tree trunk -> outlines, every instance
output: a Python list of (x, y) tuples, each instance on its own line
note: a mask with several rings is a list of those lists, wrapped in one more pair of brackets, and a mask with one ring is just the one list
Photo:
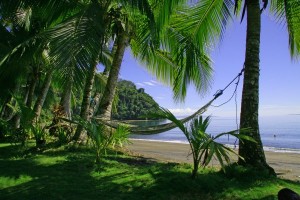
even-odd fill
[[(2, 106), (1, 115), (0, 113), (0, 118), (5, 120), (7, 121), (11, 119), (13, 117), (13, 113), (14, 113), (12, 110), (7, 104), (11, 102), (12, 100), (12, 95), (9, 95), (9, 96), (4, 102)], [(12, 115), (11, 117), (9, 116)]]
[(97, 110), (99, 106), (101, 95), (99, 92), (96, 92), (90, 104), (89, 117), (90, 119), (93, 115), (94, 117), (94, 115)]
[(257, 143), (250, 142), (248, 141), (240, 142), (239, 147), (239, 155), (243, 157), (245, 160), (239, 159), (239, 163), (261, 168), (268, 169), (270, 168), (266, 162), (265, 156), (262, 143), (260, 136), (258, 119), (259, 99), (259, 66), (260, 38), (260, 34), (261, 22), (260, 15), (259, 0), (252, 0), (247, 2), (247, 31), (245, 65), (244, 79), (242, 96), (241, 109), (240, 124), (240, 128), (246, 128), (250, 127), (252, 130), (248, 134), (255, 139)]
[(26, 106), (30, 108), (31, 108), (32, 103), (34, 95), (34, 93), (37, 83), (39, 79), (38, 72), (39, 74), (38, 69), (39, 71), (38, 67), (33, 67), (33, 77), (32, 75), (28, 88), (29, 86), (27, 94)]
[(2, 118), (7, 121), (11, 121), (14, 125), (14, 119), (17, 114), (18, 116), (18, 113), (15, 113), (13, 109), (8, 106), (7, 104), (10, 103), (13, 107), (17, 105), (17, 102), (15, 98), (14, 100), (14, 95), (16, 95), (20, 93), (21, 84), (18, 80), (18, 82), (16, 82), (12, 92), (9, 96), (6, 103), (5, 102), (5, 107), (3, 111), (3, 114), (1, 118)]
[(114, 97), (116, 89), (118, 79), (121, 66), (125, 50), (127, 46), (129, 41), (129, 37), (125, 31), (124, 31), (118, 36), (117, 41), (117, 48), (114, 57), (111, 69), (110, 70), (109, 75), (105, 89), (99, 105), (99, 110), (98, 115), (99, 113), (100, 117), (106, 120), (110, 120), (111, 116), (112, 104)]
[[(33, 75), (29, 77), (28, 83), (26, 88), (27, 90), (25, 92), (25, 96), (23, 100), (23, 103), (29, 108), (31, 108), (32, 103), (34, 95), (34, 92), (39, 78), (38, 75), (38, 68), (33, 68)], [(19, 113), (15, 115), (13, 120), (14, 122), (14, 128), (16, 129), (20, 128), (21, 116), (21, 114)]]
[(63, 108), (65, 116), (67, 116), (68, 119), (71, 119), (71, 99), (72, 91), (73, 81), (71, 78), (66, 84), (64, 88), (64, 89), (60, 103), (60, 104)]
[(41, 92), (38, 97), (33, 110), (35, 114), (35, 116), (32, 122), (33, 123), (38, 121), (41, 113), (42, 109), (44, 103), (49, 90), (52, 78), (53, 72), (53, 70), (51, 70), (47, 72), (42, 88)]
[[(81, 107), (80, 117), (84, 120), (88, 120), (89, 114), (90, 100), (92, 89), (94, 83), (94, 79), (96, 72), (96, 68), (97, 64), (96, 62), (92, 68), (91, 68), (87, 77), (87, 78), (84, 91), (83, 98), (82, 102)], [(83, 143), (87, 140), (87, 136), (85, 132), (83, 131), (83, 127), (80, 125), (78, 125), (74, 136), (73, 139), (75, 141), (80, 142), (78, 143)]]
[(194, 159), (193, 164), (193, 168), (191, 177), (193, 178), (191, 179), (195, 179), (197, 176), (197, 174), (199, 166), (199, 162), (198, 161)]

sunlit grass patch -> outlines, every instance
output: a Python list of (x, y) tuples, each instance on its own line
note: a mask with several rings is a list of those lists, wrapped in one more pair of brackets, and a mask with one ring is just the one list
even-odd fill
[(0, 177), (0, 189), (3, 189), (15, 186), (32, 181), (33, 179), (32, 177), (24, 174), (20, 175), (16, 176), (18, 177)]
[(35, 156), (32, 160), (38, 165), (42, 165), (47, 166), (53, 165), (67, 161), (66, 157), (61, 156), (51, 157), (43, 155), (39, 155)]

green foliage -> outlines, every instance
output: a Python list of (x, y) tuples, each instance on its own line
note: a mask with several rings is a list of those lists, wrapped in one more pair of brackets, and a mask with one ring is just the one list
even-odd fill
[(31, 130), (35, 138), (36, 142), (36, 146), (39, 147), (44, 146), (46, 142), (46, 134), (45, 127), (42, 127), (41, 123), (39, 123), (37, 124), (31, 128)]
[[(255, 142), (253, 139), (248, 136), (241, 134), (237, 134), (237, 130), (224, 133), (217, 134), (216, 136), (212, 136), (206, 132), (210, 122), (210, 118), (209, 116), (204, 119), (200, 116), (191, 120), (188, 125), (183, 123), (179, 120), (167, 109), (161, 108), (160, 113), (152, 114), (152, 115), (161, 117), (169, 120), (176, 124), (179, 129), (183, 132), (189, 143), (192, 153), (194, 166), (192, 176), (194, 179), (196, 176), (200, 162), (202, 166), (206, 167), (214, 156), (217, 159), (221, 165), (222, 169), (225, 170), (225, 166), (224, 161), (228, 164), (230, 163), (230, 154), (235, 154), (237, 155), (235, 151), (228, 147), (216, 141), (220, 137), (224, 135), (231, 135), (241, 140), (246, 140), (250, 141)], [(246, 132), (250, 130), (244, 129), (238, 131), (242, 132)]]
[(16, 103), (15, 105), (9, 104), (8, 105), (13, 111), (14, 112), (16, 116), (20, 116), (20, 128), (16, 129), (18, 130), (11, 131), (12, 137), (14, 142), (21, 142), (24, 147), (25, 143), (25, 142), (29, 135), (32, 129), (34, 129), (34, 127), (32, 123), (32, 119), (33, 120), (35, 115), (34, 111), (23, 103), (21, 98), (16, 97), (12, 97), (15, 99)]
[(151, 96), (146, 93), (145, 93), (143, 88), (137, 89), (134, 83), (130, 81), (124, 80), (122, 80), (118, 82), (118, 100), (116, 112), (114, 112), (112, 117), (115, 119), (124, 119), (128, 120), (135, 119), (145, 119), (145, 117), (148, 113), (153, 112), (154, 112), (159, 109), (159, 105), (155, 102)]
[(104, 125), (93, 119), (90, 121), (84, 120), (80, 118), (76, 118), (75, 120), (77, 124), (81, 125), (87, 132), (88, 135), (91, 140), (93, 148), (95, 149), (96, 155), (96, 163), (100, 163), (102, 158), (106, 153), (109, 148), (111, 148), (122, 147), (123, 143), (128, 143), (129, 129), (126, 127), (119, 125), (117, 129), (115, 130), (109, 128)]
[(10, 124), (6, 121), (0, 118), (0, 139), (3, 139), (4, 137), (12, 132)]
[(192, 200), (196, 199), (219, 200), (230, 200), (277, 199), (276, 195), (279, 190), (286, 187), (290, 188), (300, 194), (300, 188), (299, 183), (290, 181), (273, 178), (257, 177), (253, 178), (250, 174), (236, 172), (236, 178), (210, 169), (201, 169), (197, 179), (192, 180), (187, 176), (192, 167), (188, 164), (166, 163), (159, 163), (143, 158), (132, 157), (109, 152), (107, 157), (104, 158), (101, 167), (97, 165), (93, 164), (94, 158), (93, 152), (86, 148), (69, 148), (65, 146), (54, 149), (48, 149), (43, 153), (29, 153), (17, 154), (17, 146), (0, 143), (0, 161), (1, 165), (0, 178), (0, 195), (2, 199), (55, 199), (59, 198), (68, 200), (87, 199), (93, 200), (94, 199), (110, 200), (125, 199), (135, 200), (146, 199), (179, 199)]

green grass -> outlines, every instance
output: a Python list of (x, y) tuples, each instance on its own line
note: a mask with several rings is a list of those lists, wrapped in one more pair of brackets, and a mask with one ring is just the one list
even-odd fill
[(300, 193), (300, 188), (299, 183), (275, 178), (267, 178), (260, 174), (238, 167), (227, 169), (227, 174), (211, 169), (200, 170), (198, 177), (194, 180), (190, 178), (192, 168), (189, 164), (161, 163), (155, 162), (151, 160), (112, 153), (107, 156), (99, 166), (94, 163), (95, 156), (93, 151), (85, 148), (71, 148), (65, 147), (51, 148), (41, 152), (26, 150), (19, 147), (6, 144), (0, 144), (0, 199), (70, 199), (74, 200), (79, 199), (99, 199), (103, 200), (120, 199), (179, 199), (220, 199), (224, 200), (229, 199), (277, 199), (276, 195), (281, 188), (288, 187)]

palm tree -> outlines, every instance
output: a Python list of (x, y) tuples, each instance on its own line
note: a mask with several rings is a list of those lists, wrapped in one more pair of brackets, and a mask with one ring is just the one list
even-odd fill
[[(92, 1), (87, 7), (82, 14), (73, 19), (67, 20), (65, 23), (59, 24), (56, 30), (54, 29), (52, 34), (54, 39), (58, 41), (58, 45), (54, 45), (57, 49), (53, 51), (60, 55), (55, 57), (58, 60), (66, 60), (61, 52), (71, 52), (71, 54), (83, 55), (87, 51), (81, 50), (82, 43), (79, 39), (96, 38), (93, 41), (103, 44), (106, 43), (106, 38), (109, 32), (115, 33), (116, 37), (116, 51), (109, 75), (107, 86), (100, 103), (100, 114), (105, 114), (108, 119), (111, 111), (111, 106), (119, 71), (124, 53), (125, 48), (131, 38), (130, 45), (139, 59), (144, 61), (150, 64), (148, 69), (160, 78), (171, 85), (175, 83), (174, 91), (177, 92), (176, 97), (185, 96), (187, 84), (191, 81), (196, 83), (198, 91), (206, 87), (211, 73), (211, 69), (209, 65), (209, 59), (205, 54), (204, 48), (198, 48), (193, 45), (189, 38), (182, 34), (173, 30), (172, 45), (167, 45), (167, 41), (163, 44), (168, 48), (159, 49), (161, 45), (158, 40), (158, 32), (155, 27), (154, 18), (156, 15), (162, 18), (157, 25), (161, 26), (167, 24), (169, 16), (162, 14), (161, 10), (167, 10), (166, 13), (171, 13), (169, 5), (164, 2), (158, 6), (159, 8), (153, 16), (150, 5), (145, 0), (142, 4), (141, 1), (122, 1), (122, 5), (127, 6), (130, 11), (132, 7), (134, 11), (125, 13), (132, 18), (121, 15), (116, 11), (120, 10), (119, 4), (110, 4), (108, 5)], [(102, 51), (97, 54), (91, 54), (95, 49), (104, 47), (100, 45), (87, 52), (91, 55), (96, 55), (90, 59), (86, 59), (78, 64), (87, 63), (90, 69), (86, 81), (86, 85), (80, 114), (83, 119), (88, 119), (89, 101), (91, 94), (92, 86), (95, 70), (89, 62), (98, 58)], [(74, 140), (86, 137), (81, 137), (81, 132), (82, 128), (79, 126), (74, 136)], [(129, 28), (137, 18), (137, 10), (142, 23), (135, 23), (139, 25)], [(90, 33), (99, 30), (99, 23), (102, 28), (96, 36), (102, 35), (99, 37), (92, 37)], [(69, 38), (73, 38), (78, 44), (71, 40), (69, 46), (60, 45), (67, 42)], [(70, 31), (70, 27), (73, 27), (73, 24), (77, 25), (74, 29), (75, 33)], [(92, 26), (86, 26), (86, 21), (90, 22), (94, 28), (88, 28)], [(174, 45), (174, 43), (184, 41), (183, 45)], [(97, 14), (96, 7), (103, 12)], [(89, 13), (96, 13), (97, 19)], [(175, 7), (177, 3), (173, 3), (171, 7)], [(112, 30), (110, 30), (109, 24), (112, 24)], [(137, 31), (130, 33), (136, 27)], [(188, 52), (183, 48), (189, 48)], [(82, 34), (83, 31), (89, 35)], [(73, 51), (79, 48), (78, 52)], [(90, 20), (95, 18), (95, 22)], [(81, 30), (81, 28), (86, 28), (86, 30)], [(199, 63), (202, 68), (198, 68)], [(128, 23), (129, 19), (133, 21)], [(76, 63), (80, 60), (75, 60)]]
[[(124, 53), (124, 48), (128, 45), (134, 53), (135, 57), (141, 61), (146, 63), (146, 69), (155, 75), (158, 79), (167, 84), (173, 86), (174, 98), (180, 100), (185, 98), (187, 85), (192, 81), (200, 93), (208, 88), (212, 70), (210, 66), (210, 60), (206, 53), (205, 47), (201, 48), (196, 47), (191, 39), (182, 32), (178, 31), (174, 26), (168, 27), (172, 20), (171, 15), (180, 4), (180, 1), (169, 5), (164, 1), (157, 5), (153, 6), (158, 8), (148, 11), (144, 11), (146, 16), (128, 12), (125, 14), (128, 16), (125, 21), (115, 21), (115, 28), (119, 30), (118, 37), (114, 45), (113, 54), (114, 56), (113, 65), (110, 72), (106, 89), (101, 100), (99, 114), (110, 120), (111, 106), (115, 87)], [(122, 17), (122, 10), (119, 10), (121, 15)], [(124, 42), (119, 42), (121, 38)], [(103, 72), (107, 73), (107, 69)], [(152, 16), (151, 12), (155, 13)], [(159, 35), (163, 36), (160, 39)], [(163, 28), (165, 26), (168, 28)]]
[[(259, 63), (260, 41), (261, 14), (267, 6), (267, 0), (261, 6), (259, 0), (245, 0), (242, 15), (242, 21), (247, 10), (247, 37), (246, 44), (245, 69), (241, 107), (240, 128), (246, 128), (251, 127), (252, 131), (247, 134), (256, 140), (256, 143), (250, 143), (246, 141), (245, 143), (240, 143), (239, 154), (244, 160), (239, 159), (239, 164), (248, 164), (257, 167), (261, 167), (268, 170), (272, 173), (275, 172), (267, 165), (260, 136), (258, 123), (259, 95)], [(203, 0), (194, 5), (180, 14), (180, 20), (176, 22), (176, 26), (182, 30), (188, 32), (199, 44), (203, 44), (203, 42), (206, 38), (214, 40), (216, 37), (211, 38), (212, 33), (222, 33), (216, 35), (222, 37), (227, 22), (232, 19), (233, 13), (241, 10), (241, 0)], [(296, 0), (271, 0), (271, 10), (278, 18), (286, 21), (289, 33), (289, 38), (291, 51), (291, 55), (295, 57), (299, 55), (300, 43), (300, 38), (299, 33), (300, 23), (299, 16), (300, 2)]]
[(259, 62), (261, 22), (260, 15), (260, 7), (259, 0), (250, 1), (245, 4), (247, 7), (247, 34), (246, 45), (245, 66), (243, 88), (241, 107), (240, 122), (240, 128), (251, 127), (252, 131), (248, 134), (251, 136), (258, 142), (254, 144), (246, 142), (239, 145), (239, 155), (244, 157), (245, 160), (239, 160), (239, 164), (249, 164), (253, 166), (265, 168), (270, 168), (266, 162), (265, 154), (264, 153), (259, 131), (258, 117), (259, 103)]
[[(239, 151), (239, 155), (245, 158), (245, 160), (239, 160), (239, 164), (249, 164), (253, 166), (261, 167), (268, 170), (271, 174), (275, 174), (273, 169), (267, 164), (260, 137), (258, 121), (259, 97), (259, 63), (260, 41), (261, 13), (266, 7), (267, 0), (261, 10), (259, 1), (246, 1), (244, 7), (247, 11), (247, 35), (246, 46), (245, 69), (241, 108), (241, 113), (240, 128), (251, 127), (253, 131), (248, 134), (258, 142), (255, 144), (246, 142), (244, 143), (240, 143)], [(295, 56), (299, 55), (300, 40), (299, 33), (296, 33), (300, 26), (300, 21), (296, 14), (299, 13), (300, 5), (300, 1), (286, 1), (276, 0), (272, 2), (271, 10), (280, 18), (285, 18), (288, 26), (291, 56)]]

